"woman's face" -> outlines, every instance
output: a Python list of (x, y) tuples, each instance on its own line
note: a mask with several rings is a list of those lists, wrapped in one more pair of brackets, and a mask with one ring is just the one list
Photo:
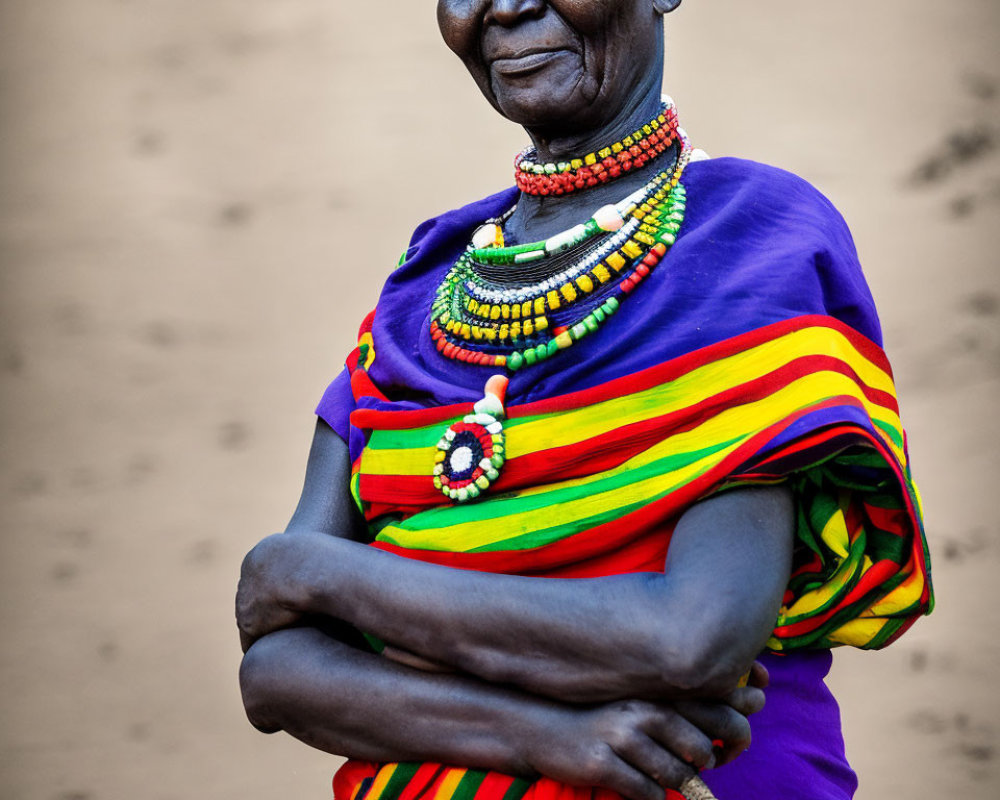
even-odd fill
[(445, 42), (464, 62), (484, 95), (503, 115), (525, 127), (564, 132), (600, 126), (615, 118), (653, 76), (658, 87), (661, 59), (662, 35), (661, 16), (678, 4), (678, 0), (438, 0), (438, 22)]

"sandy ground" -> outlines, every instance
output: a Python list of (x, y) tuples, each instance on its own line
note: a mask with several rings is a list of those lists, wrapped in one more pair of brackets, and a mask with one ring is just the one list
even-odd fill
[[(352, 4), (315, 0), (5, 0), (0, 6), (0, 347), (2, 430), (0, 576), (0, 795), (7, 800), (326, 798), (334, 760), (282, 736), (257, 735), (243, 719), (236, 682), (239, 655), (230, 606), (241, 556), (258, 538), (283, 526), (296, 498), (316, 402), (413, 227), (422, 218), (506, 185), (522, 133), (496, 118), (437, 39), (431, 3)], [(1000, 797), (997, 580), (1000, 540), (993, 504), (1000, 468), (1000, 280), (996, 260), (1000, 198), (1000, 7), (995, 0), (889, 0), (860, 4), (765, 0), (693, 0), (669, 21), (668, 85), (696, 142), (714, 154), (741, 155), (787, 167), (818, 184), (850, 220), (880, 309), (926, 507), (940, 609), (885, 654), (839, 653), (832, 681), (842, 701), (849, 751), (862, 777), (862, 800)]]

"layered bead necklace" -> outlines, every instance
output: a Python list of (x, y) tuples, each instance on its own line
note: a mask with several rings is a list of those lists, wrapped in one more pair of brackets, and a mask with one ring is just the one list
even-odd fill
[(640, 168), (670, 148), (676, 139), (677, 125), (676, 110), (670, 97), (664, 97), (660, 112), (657, 117), (620, 141), (579, 158), (545, 164), (537, 162), (534, 148), (528, 147), (515, 158), (515, 177), (518, 188), (524, 193), (536, 195), (560, 195), (606, 183), (633, 169)]
[(656, 267), (673, 244), (683, 222), (687, 195), (680, 179), (692, 152), (686, 136), (676, 125), (676, 115), (667, 116), (667, 138), (680, 140), (679, 154), (672, 166), (617, 204), (600, 207), (587, 221), (538, 243), (504, 246), (502, 225), (511, 212), (499, 219), (488, 221), (475, 232), (472, 241), (439, 286), (432, 307), (430, 333), (438, 349), (445, 357), (466, 363), (516, 371), (544, 361), (597, 330), (606, 318), (616, 313), (625, 297)]
[[(586, 157), (553, 164), (536, 164), (532, 150), (522, 152), (515, 161), (516, 181), (523, 194), (558, 195), (607, 182), (654, 159), (679, 143), (677, 159), (640, 189), (619, 202), (598, 208), (587, 221), (539, 242), (505, 246), (503, 226), (513, 211), (483, 224), (474, 233), (471, 242), (439, 286), (431, 310), (430, 334), (438, 351), (451, 360), (515, 372), (546, 360), (598, 330), (604, 321), (617, 312), (626, 296), (659, 264), (675, 241), (685, 217), (686, 193), (680, 179), (693, 153), (686, 135), (678, 126), (672, 102), (665, 97), (660, 114), (637, 132)], [(487, 380), (483, 397), (463, 419), (446, 428), (438, 444), (430, 476), (436, 489), (454, 502), (471, 502), (486, 492), (499, 477), (505, 462), (504, 399), (509, 377), (500, 373)]]

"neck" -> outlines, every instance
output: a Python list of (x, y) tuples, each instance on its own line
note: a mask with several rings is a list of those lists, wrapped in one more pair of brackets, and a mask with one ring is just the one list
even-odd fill
[[(645, 165), (605, 184), (560, 196), (520, 195), (515, 212), (505, 226), (510, 237), (517, 242), (538, 241), (581, 222), (602, 206), (615, 203), (647, 183), (670, 164), (678, 151), (676, 146)], [(632, 97), (619, 115), (605, 125), (574, 136), (543, 138), (536, 132), (529, 131), (540, 161), (561, 161), (603, 148), (640, 128), (658, 113), (661, 101), (659, 73), (655, 73), (653, 79)]]
[(559, 162), (583, 153), (593, 152), (618, 140), (639, 128), (657, 115), (661, 103), (662, 87), (659, 73), (650, 73), (649, 77), (634, 89), (626, 99), (618, 113), (611, 119), (603, 121), (598, 125), (581, 130), (561, 131), (536, 128), (525, 128), (536, 151), (536, 160), (543, 162)]

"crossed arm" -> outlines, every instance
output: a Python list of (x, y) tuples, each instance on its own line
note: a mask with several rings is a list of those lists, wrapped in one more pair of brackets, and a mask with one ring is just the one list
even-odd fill
[[(283, 729), (323, 750), (374, 760), (431, 760), (606, 786), (631, 797), (662, 800), (663, 786), (677, 786), (696, 768), (735, 756), (749, 740), (745, 717), (763, 702), (758, 689), (735, 689), (770, 633), (791, 566), (792, 509), (787, 489), (736, 490), (697, 504), (682, 516), (673, 533), (665, 572), (580, 580), (526, 578), (468, 572), (414, 562), (364, 547), (345, 492), (349, 463), (344, 443), (321, 421), (314, 440), (302, 499), (286, 534), (266, 538), (246, 558), (236, 609), (246, 651), (241, 678), (250, 721), (265, 730)], [(350, 630), (364, 630), (388, 642), (387, 659), (350, 646)], [(712, 739), (726, 740), (728, 749), (713, 753)], [(331, 619), (344, 625), (331, 637)]]

